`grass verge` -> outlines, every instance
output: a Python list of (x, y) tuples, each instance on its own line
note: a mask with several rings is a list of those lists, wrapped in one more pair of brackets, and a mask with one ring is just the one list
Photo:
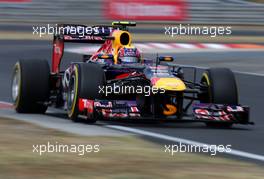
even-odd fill
[[(127, 178), (180, 178), (187, 179), (191, 178), (202, 179), (207, 179), (211, 178), (218, 179), (256, 179), (264, 178), (263, 166), (217, 157), (212, 157), (204, 155), (182, 153), (172, 156), (164, 152), (163, 146), (144, 141), (134, 136), (114, 137), (89, 137), (79, 136), (55, 130), (40, 127), (32, 124), (10, 119), (0, 118), (0, 129), (1, 133), (0, 142), (0, 178), (56, 178), (60, 179), (75, 178), (112, 178), (116, 179)], [(47, 153), (40, 155), (37, 153), (33, 152), (33, 145), (40, 144), (47, 144), (48, 141), (55, 144), (56, 142), (69, 145), (100, 144), (100, 152), (96, 153), (88, 153), (82, 156), (75, 153)]]

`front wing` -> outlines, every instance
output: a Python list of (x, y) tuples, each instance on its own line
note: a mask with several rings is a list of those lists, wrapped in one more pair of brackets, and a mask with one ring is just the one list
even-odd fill
[(162, 116), (148, 115), (142, 114), (137, 105), (136, 101), (118, 100), (99, 100), (79, 99), (79, 111), (83, 114), (87, 115), (87, 117), (98, 117), (106, 119), (116, 118), (115, 119), (121, 118), (130, 119), (162, 120), (181, 122), (179, 121), (195, 122), (216, 122), (227, 123), (250, 124), (254, 124), (249, 121), (249, 107), (245, 106), (235, 105), (209, 104), (205, 103), (197, 103), (192, 105), (193, 109), (191, 114), (186, 114), (171, 116)]
[(211, 122), (227, 122), (245, 124), (253, 124), (253, 123), (249, 121), (249, 107), (245, 106), (235, 105), (212, 104), (206, 103), (195, 103), (197, 104), (193, 104), (193, 114), (195, 119), (197, 120), (201, 120)]

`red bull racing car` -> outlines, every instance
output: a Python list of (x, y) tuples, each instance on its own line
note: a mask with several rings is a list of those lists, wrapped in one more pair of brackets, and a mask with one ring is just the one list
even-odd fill
[[(93, 123), (100, 119), (118, 119), (122, 118), (134, 120), (147, 119), (153, 120), (174, 121), (204, 122), (209, 126), (222, 126), (229, 127), (233, 124), (253, 124), (249, 120), (249, 107), (240, 105), (238, 101), (238, 95), (236, 83), (234, 75), (229, 69), (223, 68), (212, 68), (205, 70), (200, 80), (196, 80), (196, 70), (194, 67), (178, 66), (173, 63), (174, 58), (167, 56), (158, 56), (153, 59), (146, 59), (142, 57), (140, 50), (135, 47), (132, 42), (132, 36), (129, 31), (128, 27), (137, 25), (133, 22), (113, 22), (112, 26), (94, 26), (74, 25), (68, 24), (60, 25), (61, 29), (60, 33), (54, 35), (53, 46), (53, 55), (50, 69), (48, 62), (44, 60), (20, 60), (15, 64), (12, 81), (12, 96), (16, 111), (20, 113), (45, 113), (49, 105), (50, 106), (67, 110), (68, 117), (74, 121), (84, 120), (89, 123)], [(98, 43), (102, 44), (96, 53), (90, 55), (86, 55), (78, 62), (71, 63), (65, 71), (61, 71), (60, 65), (64, 51), (64, 42), (93, 43)], [(186, 68), (191, 68), (194, 72), (195, 80), (187, 80), (184, 73)]]

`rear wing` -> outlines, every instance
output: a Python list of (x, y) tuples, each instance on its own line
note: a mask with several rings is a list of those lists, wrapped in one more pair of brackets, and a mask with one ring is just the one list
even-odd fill
[(125, 30), (129, 31), (127, 27), (132, 26), (136, 26), (136, 22), (117, 21), (113, 21), (111, 26), (101, 25), (95, 26), (91, 26), (72, 24), (62, 24), (58, 25), (58, 29), (54, 35), (55, 38), (60, 38), (64, 40), (64, 42), (75, 42), (82, 43), (80, 42), (91, 43), (104, 43), (107, 38), (108, 37), (109, 37), (114, 30)]
[(64, 43), (66, 42), (79, 43), (96, 43), (103, 44), (107, 39), (111, 38), (110, 36), (114, 30), (128, 30), (126, 26), (134, 26), (137, 24), (134, 22), (132, 22), (114, 21), (111, 26), (103, 25), (94, 26), (90, 26), (74, 24), (61, 24), (57, 26), (57, 30), (54, 34), (53, 43), (52, 64), (52, 70), (51, 68), (52, 73), (59, 73), (59, 69), (60, 63), (64, 53)]
[(84, 25), (68, 24), (61, 24), (60, 26), (59, 24), (56, 33), (54, 33), (53, 40), (52, 64), (52, 70), (51, 68), (52, 73), (59, 73), (61, 60), (63, 56), (64, 52), (64, 43), (68, 42), (73, 43), (96, 43), (103, 44), (114, 29), (112, 26), (88, 26)]
[(62, 24), (58, 26), (58, 30), (57, 31), (54, 35), (54, 38), (58, 38), (64, 40), (64, 42), (72, 42), (83, 43), (81, 42), (90, 43), (103, 43), (106, 39), (105, 37), (109, 36), (113, 30), (117, 29), (116, 28), (111, 26), (88, 26), (84, 25), (68, 24)]

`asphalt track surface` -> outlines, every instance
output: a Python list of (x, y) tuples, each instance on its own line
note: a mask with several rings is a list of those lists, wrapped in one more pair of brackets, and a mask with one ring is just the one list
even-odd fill
[[(235, 71), (240, 71), (236, 76), (239, 92), (240, 103), (248, 105), (251, 107), (251, 120), (257, 123), (253, 126), (236, 125), (231, 129), (216, 129), (208, 128), (202, 123), (172, 123), (150, 124), (137, 123), (115, 122), (99, 122), (98, 125), (102, 125), (127, 127), (142, 131), (153, 133), (160, 135), (175, 137), (209, 144), (222, 145), (232, 145), (232, 149), (235, 149), (257, 155), (264, 156), (264, 144), (263, 140), (264, 136), (263, 103), (264, 96), (263, 92), (264, 88), (264, 51), (248, 52), (240, 52), (230, 51), (228, 52), (205, 52), (170, 54), (176, 57), (176, 62), (180, 64), (193, 65), (204, 67), (212, 66), (213, 67), (229, 67)], [(10, 86), (12, 67), (18, 59), (46, 59), (50, 61), (52, 44), (48, 41), (0, 41), (0, 101), (11, 102)], [(65, 54), (62, 66), (66, 66), (71, 61), (78, 61), (81, 57), (80, 55), (72, 54)], [(168, 141), (163, 138), (144, 137), (147, 139), (163, 144), (173, 144), (173, 141)]]

